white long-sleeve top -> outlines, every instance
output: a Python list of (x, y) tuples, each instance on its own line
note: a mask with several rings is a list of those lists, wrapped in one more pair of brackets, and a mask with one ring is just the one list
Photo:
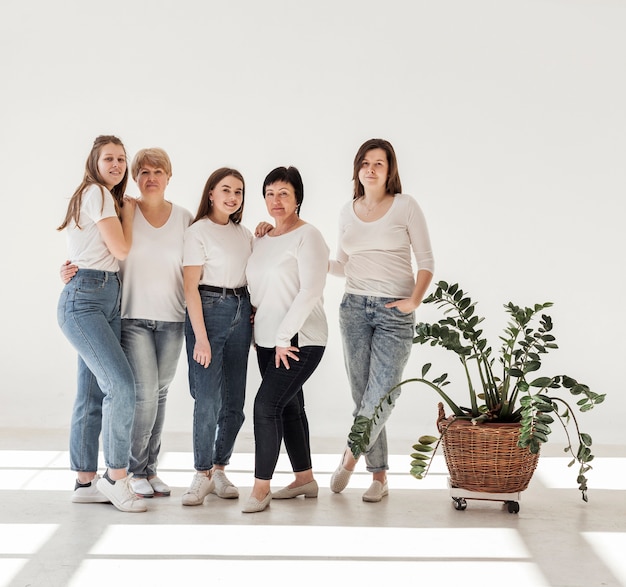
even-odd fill
[(323, 295), (328, 267), (329, 249), (319, 231), (310, 224), (304, 224), (296, 229), (283, 235), (274, 237), (267, 235), (254, 240), (252, 253), (248, 262), (246, 272), (252, 305), (256, 308), (254, 323), (254, 338), (257, 345), (267, 348), (290, 346), (291, 339), (298, 333), (298, 346), (326, 346), (328, 330), (323, 304)]
[(418, 270), (434, 271), (434, 260), (427, 225), (422, 211), (415, 199), (407, 194), (396, 194), (388, 211), (380, 219), (370, 222), (363, 222), (355, 213), (352, 201), (345, 205), (340, 214), (337, 259), (330, 262), (330, 274), (346, 277), (345, 291), (352, 294), (403, 299), (410, 297), (415, 286), (415, 273), (412, 265), (411, 250), (415, 258)]

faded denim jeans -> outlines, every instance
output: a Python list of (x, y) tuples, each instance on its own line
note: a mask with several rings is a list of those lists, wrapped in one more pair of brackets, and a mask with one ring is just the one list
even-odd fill
[[(375, 408), (385, 394), (402, 380), (402, 374), (410, 356), (414, 331), (414, 313), (404, 314), (395, 308), (385, 308), (385, 304), (396, 300), (396, 298), (365, 296), (345, 293), (340, 306), (339, 318), (343, 344), (344, 360), (355, 408), (352, 416), (372, 417)], [(388, 470), (388, 451), (385, 424), (400, 393), (399, 387), (392, 395), (392, 405), (385, 405), (372, 429), (369, 445), (365, 453), (366, 466), (368, 471), (373, 473)]]
[(120, 344), (121, 327), (120, 310), (120, 282), (117, 273), (86, 269), (79, 269), (76, 275), (64, 288), (60, 296), (57, 309), (57, 319), (63, 333), (79, 354), (77, 393), (73, 409), (70, 432), (70, 457), (72, 471), (96, 472), (98, 468), (99, 437), (101, 432), (104, 457), (106, 466), (112, 469), (126, 469), (129, 463), (131, 436), (135, 402), (135, 391), (133, 373)]
[(175, 375), (182, 347), (184, 334), (184, 322), (175, 322), (140, 319), (122, 319), (121, 342), (134, 375), (136, 395), (135, 413), (131, 441), (130, 471), (138, 478), (152, 477), (157, 475), (158, 456), (160, 451), (168, 389)]

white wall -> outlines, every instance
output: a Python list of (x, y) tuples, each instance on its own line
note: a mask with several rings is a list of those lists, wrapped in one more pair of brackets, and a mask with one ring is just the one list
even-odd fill
[[(560, 350), (546, 361), (550, 374), (567, 373), (610, 395), (603, 409), (590, 413), (585, 426), (598, 443), (624, 443), (621, 422), (626, 403), (621, 376), (623, 360), (624, 207), (626, 146), (626, 2), (614, 0), (415, 0), (376, 2), (369, 0), (263, 1), (83, 1), (5, 0), (0, 6), (0, 158), (3, 202), (2, 373), (0, 427), (67, 428), (74, 394), (75, 354), (55, 324), (59, 265), (65, 258), (65, 237), (54, 230), (64, 215), (67, 199), (79, 181), (94, 136), (108, 132), (122, 137), (131, 156), (139, 148), (157, 145), (168, 150), (175, 168), (167, 196), (195, 212), (205, 179), (216, 166), (231, 165), (241, 169), (249, 187), (244, 222), (251, 228), (266, 216), (259, 188), (265, 173), (277, 165), (295, 164), (305, 179), (304, 218), (319, 227), (334, 250), (338, 210), (351, 196), (351, 161), (358, 146), (368, 137), (383, 136), (396, 145), (404, 190), (418, 198), (428, 218), (437, 262), (437, 278), (458, 281), (477, 298), (495, 347), (506, 319), (501, 304), (552, 301)], [(327, 356), (305, 391), (314, 435), (343, 436), (351, 422), (351, 405), (344, 375), (336, 316), (342, 283), (330, 277), (325, 298), (331, 330)], [(436, 398), (426, 389), (413, 387), (406, 390), (390, 423), (390, 435), (401, 437), (433, 430)], [(182, 361), (169, 399), (168, 431), (190, 431), (192, 406), (186, 386), (186, 364)], [(407, 374), (412, 375), (432, 355), (439, 371), (455, 372), (456, 362), (430, 349), (415, 348)], [(246, 432), (251, 430), (250, 406), (259, 377), (251, 360)], [(419, 319), (435, 317), (431, 307), (422, 308)]]

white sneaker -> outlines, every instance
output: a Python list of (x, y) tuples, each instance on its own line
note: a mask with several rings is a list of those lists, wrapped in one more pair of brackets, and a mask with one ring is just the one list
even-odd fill
[(97, 487), (113, 504), (119, 510), (125, 512), (143, 512), (148, 511), (143, 499), (137, 497), (130, 485), (131, 474), (122, 479), (115, 481), (110, 480), (107, 472), (104, 477), (99, 479), (97, 483)]
[(235, 487), (226, 476), (224, 471), (220, 469), (214, 469), (212, 476), (215, 485), (213, 492), (219, 497), (225, 499), (235, 499), (239, 497), (239, 492), (236, 486)]
[(71, 501), (75, 503), (108, 503), (111, 501), (97, 489), (97, 483), (101, 476), (96, 475), (93, 480), (85, 484), (81, 484), (77, 479), (74, 491), (72, 495)]
[(188, 506), (202, 505), (206, 496), (210, 494), (214, 490), (215, 484), (212, 478), (206, 475), (202, 472), (196, 472), (191, 485), (187, 491), (182, 495), (182, 504)]
[(148, 481), (152, 488), (155, 496), (169, 496), (171, 493), (171, 488), (165, 483), (157, 476), (156, 476), (148, 480)]
[(145, 478), (140, 478), (132, 477), (130, 481), (130, 485), (133, 491), (137, 496), (145, 498), (152, 498), (154, 495), (154, 490), (150, 482)]

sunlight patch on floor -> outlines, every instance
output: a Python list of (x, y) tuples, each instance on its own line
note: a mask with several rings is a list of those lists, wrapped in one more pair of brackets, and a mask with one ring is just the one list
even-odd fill
[[(593, 468), (586, 473), (590, 492), (597, 489), (616, 490), (623, 490), (626, 486), (626, 458), (596, 458), (590, 464)], [(568, 466), (572, 459), (565, 457), (540, 458), (534, 477), (547, 487), (553, 489), (559, 489), (577, 487), (576, 481), (579, 466), (575, 464), (570, 467)]]
[(598, 558), (611, 570), (615, 578), (619, 580), (621, 585), (626, 585), (626, 562), (624, 555), (626, 552), (626, 533), (596, 532), (583, 532), (582, 535), (588, 542)]
[(27, 555), (36, 553), (51, 537), (58, 527), (58, 524), (0, 524), (0, 553), (12, 555), (16, 554)]
[(238, 584), (262, 587), (292, 582), (300, 587), (318, 587), (322, 584), (339, 585), (350, 577), (364, 577), (368, 585), (384, 585), (393, 584), (401, 579), (410, 584), (441, 585), (458, 584), (467, 587), (501, 587), (506, 576), (506, 587), (549, 587), (550, 583), (545, 579), (534, 564), (525, 562), (421, 561), (352, 561), (320, 560), (308, 561), (280, 560), (164, 560), (136, 561), (108, 559), (85, 561), (67, 587), (107, 586), (111, 584), (107, 576), (123, 576), (126, 584), (178, 584), (183, 577), (198, 583), (205, 576), (207, 584)]
[(90, 551), (88, 555), (111, 556), (123, 555), (136, 556), (190, 556), (255, 557), (271, 556), (308, 558), (315, 557), (366, 557), (471, 559), (485, 556), (484, 544), (490, 544), (489, 559), (522, 559), (531, 558), (527, 548), (515, 530), (502, 528), (386, 528), (322, 526), (279, 526), (261, 525), (247, 526), (244, 531), (240, 525), (124, 525), (114, 525), (104, 529), (102, 536)]

